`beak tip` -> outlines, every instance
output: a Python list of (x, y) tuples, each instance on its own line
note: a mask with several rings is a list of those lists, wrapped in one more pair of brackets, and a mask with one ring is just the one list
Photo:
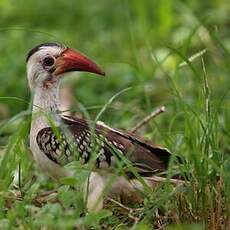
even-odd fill
[(106, 73), (103, 71), (101, 71), (100, 75), (105, 76), (106, 76)]
[(100, 67), (99, 68), (96, 64), (96, 67), (93, 72), (92, 70), (91, 72), (102, 76), (106, 76), (105, 70), (104, 72)]

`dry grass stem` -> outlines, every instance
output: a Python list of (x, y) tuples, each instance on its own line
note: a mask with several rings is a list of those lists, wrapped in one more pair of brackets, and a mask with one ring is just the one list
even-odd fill
[(134, 127), (129, 131), (132, 133), (136, 133), (137, 131), (138, 130), (143, 126), (147, 124), (149, 121), (162, 113), (166, 111), (165, 106), (162, 106), (154, 110), (151, 114), (147, 116), (142, 120)]

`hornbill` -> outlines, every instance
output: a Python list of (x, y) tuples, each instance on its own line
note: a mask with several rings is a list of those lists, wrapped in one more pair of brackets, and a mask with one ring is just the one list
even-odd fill
[(27, 56), (27, 74), (29, 86), (33, 94), (33, 102), (32, 117), (30, 133), (30, 148), (36, 161), (43, 172), (58, 180), (64, 177), (73, 175), (73, 172), (64, 166), (75, 160), (79, 160), (82, 164), (90, 162), (91, 158), (95, 160), (94, 165), (87, 184), (89, 193), (87, 200), (87, 207), (90, 211), (101, 209), (103, 204), (102, 195), (111, 174), (118, 165), (122, 166), (125, 173), (117, 176), (111, 184), (109, 193), (129, 197), (129, 198), (139, 200), (140, 197), (138, 192), (144, 185), (137, 179), (137, 175), (141, 176), (148, 185), (152, 185), (151, 177), (157, 172), (164, 172), (167, 168), (170, 156), (168, 150), (152, 144), (131, 133), (126, 132), (108, 127), (102, 123), (96, 123), (91, 129), (91, 123), (83, 119), (67, 116), (62, 116), (59, 112), (59, 84), (62, 78), (66, 73), (74, 71), (84, 71), (104, 76), (105, 74), (98, 65), (82, 54), (61, 44), (53, 43), (44, 43), (37, 46), (30, 50)]

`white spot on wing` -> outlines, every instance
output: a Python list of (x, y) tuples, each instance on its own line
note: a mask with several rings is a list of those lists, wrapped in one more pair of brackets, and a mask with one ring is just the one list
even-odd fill
[(83, 145), (86, 146), (87, 146), (87, 144), (84, 140), (83, 142)]
[(102, 153), (100, 153), (99, 157), (99, 161), (106, 161), (106, 156)]
[(118, 147), (123, 150), (124, 148), (125, 147), (121, 144), (119, 144)]
[(80, 143), (80, 139), (78, 137), (76, 140), (78, 144)]
[(104, 155), (105, 151), (104, 148), (101, 148), (99, 153), (100, 155)]
[(48, 151), (52, 150), (51, 149), (51, 146), (50, 143), (46, 145), (47, 152)]

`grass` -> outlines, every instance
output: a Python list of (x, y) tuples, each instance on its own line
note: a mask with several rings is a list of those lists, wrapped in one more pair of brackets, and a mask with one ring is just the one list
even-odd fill
[[(88, 0), (82, 1), (62, 1), (50, 2), (8, 1), (1, 1), (0, 47), (1, 51), (0, 117), (0, 229), (71, 229), (77, 225), (81, 228), (128, 229), (228, 229), (230, 225), (230, 158), (229, 63), (229, 5), (225, 0), (199, 1), (155, 1), (147, 0), (143, 2), (137, 0), (129, 1), (120, 0), (107, 1), (103, 0), (97, 5)], [(77, 169), (76, 177), (64, 180), (62, 186), (42, 174), (32, 160), (28, 145), (28, 137), (31, 113), (30, 98), (25, 76), (25, 57), (28, 50), (35, 45), (46, 41), (56, 41), (63, 42), (82, 51), (103, 65), (109, 78), (98, 78), (83, 74), (80, 78), (74, 76), (64, 80), (64, 87), (70, 85), (75, 98), (72, 102), (72, 113), (89, 115), (91, 119), (99, 119), (114, 127), (129, 130), (158, 106), (166, 105), (166, 112), (152, 120), (138, 131), (140, 135), (170, 149), (174, 156), (180, 156), (183, 162), (179, 165), (172, 156), (167, 178), (170, 178), (175, 169), (186, 178), (183, 186), (173, 186), (168, 179), (152, 190), (144, 189), (144, 204), (140, 206), (133, 204), (124, 206), (111, 200), (106, 201), (105, 209), (97, 213), (86, 214), (84, 197), (82, 186), (87, 178), (89, 172), (87, 167), (83, 168), (76, 162), (69, 166)], [(72, 188), (77, 183), (77, 188)]]

